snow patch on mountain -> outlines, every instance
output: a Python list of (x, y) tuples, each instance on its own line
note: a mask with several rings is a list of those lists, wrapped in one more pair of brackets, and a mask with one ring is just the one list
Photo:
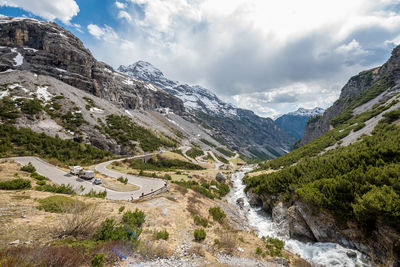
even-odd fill
[(311, 109), (299, 108), (299, 109), (293, 112), (288, 113), (285, 115), (293, 115), (309, 117), (321, 114), (322, 114), (326, 111), (323, 108), (317, 107), (313, 109)]
[(148, 82), (168, 92), (181, 99), (187, 109), (192, 110), (201, 111), (209, 114), (229, 116), (237, 116), (237, 110), (233, 105), (226, 103), (221, 100), (214, 94), (208, 90), (200, 86), (195, 85), (193, 86), (187, 84), (183, 84), (166, 78), (162, 72), (151, 64), (143, 61), (139, 61), (129, 66), (121, 66), (117, 69), (120, 72), (142, 81)]

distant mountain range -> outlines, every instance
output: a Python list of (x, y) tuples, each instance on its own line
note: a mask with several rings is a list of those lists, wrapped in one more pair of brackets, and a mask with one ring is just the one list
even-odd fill
[(317, 108), (311, 109), (300, 108), (296, 111), (292, 112), (282, 115), (275, 120), (275, 122), (280, 128), (284, 130), (292, 136), (297, 140), (301, 139), (303, 137), (306, 125), (310, 117), (317, 115), (323, 114), (325, 110), (319, 107), (315, 107)]
[(197, 122), (210, 131), (210, 135), (219, 140), (248, 157), (264, 159), (270, 159), (285, 154), (290, 150), (296, 139), (276, 125), (272, 119), (259, 117), (250, 110), (241, 109), (223, 101), (210, 91), (200, 86), (184, 84), (167, 78), (160, 70), (147, 62), (139, 61), (131, 65), (118, 67), (118, 71), (131, 77), (138, 80), (148, 82), (181, 99), (185, 107), (186, 111), (190, 113)]

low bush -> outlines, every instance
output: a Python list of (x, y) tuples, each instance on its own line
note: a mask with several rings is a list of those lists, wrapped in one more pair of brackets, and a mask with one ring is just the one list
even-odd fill
[(215, 149), (224, 155), (228, 157), (232, 157), (236, 154), (232, 152), (221, 147), (219, 147)]
[(153, 235), (156, 240), (162, 239), (164, 240), (168, 240), (169, 236), (169, 235), (168, 231), (164, 229), (164, 230), (159, 231), (155, 231)]
[(101, 192), (96, 192), (95, 190), (91, 189), (88, 193), (84, 194), (84, 196), (94, 198), (102, 198), (102, 199), (106, 198), (107, 194), (107, 191), (105, 190)]
[(134, 212), (130, 211), (125, 212), (122, 218), (122, 222), (123, 222), (129, 225), (133, 225), (137, 227), (141, 227), (145, 221), (145, 217), (146, 217), (144, 212), (136, 208)]
[(205, 239), (206, 237), (206, 231), (205, 233), (204, 229), (197, 229), (195, 230), (194, 231), (194, 237), (195, 241), (198, 241), (199, 242)]
[(128, 180), (125, 176), (125, 178), (121, 176), (122, 177), (117, 178), (118, 181), (124, 184), (127, 184), (128, 182)]
[(203, 226), (204, 228), (208, 227), (208, 220), (197, 215), (194, 216), (194, 221), (196, 225)]
[(8, 181), (0, 182), (0, 189), (3, 190), (13, 190), (26, 189), (31, 188), (31, 181), (30, 181), (26, 179), (19, 178), (11, 180)]
[(22, 169), (19, 170), (27, 172), (32, 173), (36, 172), (36, 168), (33, 166), (31, 162), (28, 163), (28, 164), (20, 168)]
[(213, 218), (213, 220), (219, 222), (221, 224), (226, 217), (226, 216), (225, 212), (218, 206), (217, 206), (209, 209), (209, 213)]
[(281, 240), (277, 238), (268, 238), (267, 241), (266, 248), (269, 255), (275, 257), (282, 257), (282, 250), (285, 244), (284, 241)]
[(119, 213), (123, 212), (125, 208), (125, 206), (121, 206), (119, 209)]
[(39, 181), (49, 180), (46, 178), (46, 177), (39, 174), (35, 171), (31, 173), (30, 177)]
[(103, 267), (106, 262), (105, 258), (105, 254), (103, 253), (99, 253), (101, 254), (96, 254), (91, 261), (91, 267)]
[(53, 185), (43, 184), (45, 185), (40, 185), (35, 187), (35, 190), (39, 191), (43, 191), (55, 193), (66, 194), (75, 194), (75, 192), (70, 184), (66, 185), (63, 184), (59, 186), (57, 185)]

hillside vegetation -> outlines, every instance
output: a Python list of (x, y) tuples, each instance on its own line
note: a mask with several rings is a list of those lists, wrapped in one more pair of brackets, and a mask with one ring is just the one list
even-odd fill
[(104, 160), (113, 157), (110, 152), (101, 150), (92, 146), (83, 143), (79, 143), (71, 140), (64, 140), (57, 137), (52, 137), (34, 132), (27, 128), (17, 128), (10, 125), (0, 124), (0, 157), (36, 155), (48, 159), (55, 159), (67, 165), (86, 164), (90, 164)]
[[(317, 211), (322, 208), (330, 211), (343, 221), (354, 220), (360, 225), (368, 229), (374, 228), (377, 221), (381, 220), (386, 224), (400, 230), (400, 132), (400, 126), (390, 123), (400, 118), (400, 109), (386, 113), (384, 118), (375, 128), (371, 136), (364, 135), (360, 141), (345, 147), (339, 147), (316, 157), (312, 157), (321, 147), (325, 140), (334, 140), (339, 133), (338, 128), (331, 131), (303, 147), (279, 159), (268, 162), (265, 166), (276, 167), (282, 164), (288, 166), (292, 162), (297, 161), (297, 164), (285, 168), (279, 171), (246, 179), (247, 190), (251, 189), (254, 193), (267, 196), (279, 196), (286, 201), (291, 201), (299, 199), (311, 205)], [(366, 114), (362, 114), (354, 119), (355, 120)], [(303, 156), (302, 160), (296, 161)]]

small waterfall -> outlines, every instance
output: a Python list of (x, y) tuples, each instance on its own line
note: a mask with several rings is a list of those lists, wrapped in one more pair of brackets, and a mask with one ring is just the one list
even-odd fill
[(314, 243), (305, 243), (289, 238), (287, 234), (278, 227), (272, 220), (271, 216), (265, 212), (259, 207), (254, 207), (250, 206), (248, 199), (244, 191), (245, 186), (242, 179), (245, 175), (245, 172), (237, 172), (232, 175), (233, 188), (231, 193), (228, 198), (229, 202), (235, 205), (238, 198), (243, 198), (245, 214), (248, 220), (248, 223), (257, 230), (259, 236), (266, 236), (279, 238), (285, 241), (285, 249), (300, 256), (308, 261), (314, 266), (320, 267), (324, 266), (329, 267), (333, 266), (358, 267), (364, 267), (371, 266), (369, 262), (362, 253), (356, 250), (346, 248), (336, 243), (324, 243), (320, 242)]

